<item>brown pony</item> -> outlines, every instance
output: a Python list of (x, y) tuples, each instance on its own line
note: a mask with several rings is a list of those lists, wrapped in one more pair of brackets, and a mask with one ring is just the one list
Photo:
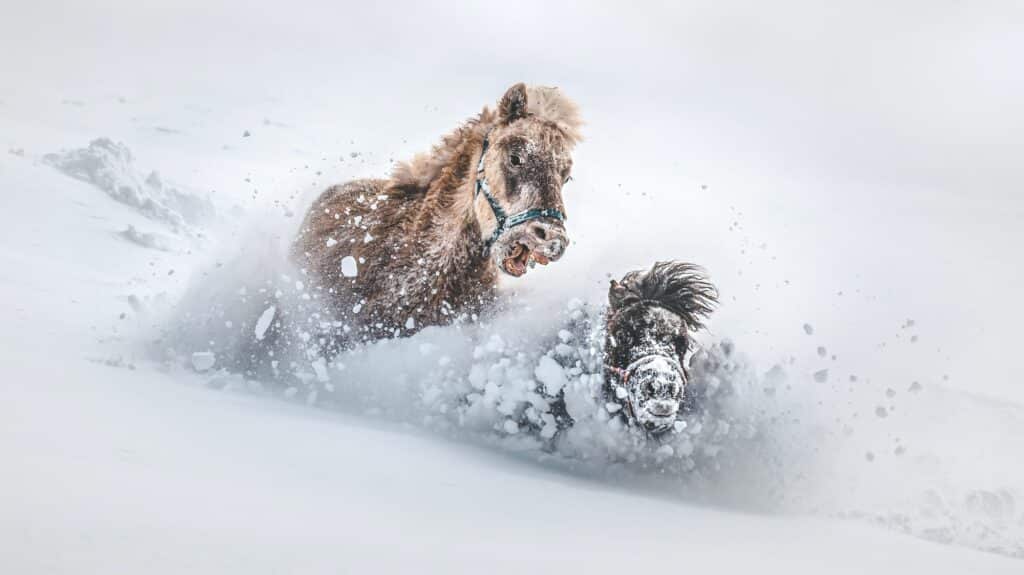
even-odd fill
[(398, 165), (389, 179), (358, 180), (326, 189), (310, 208), (292, 247), (292, 258), (312, 280), (311, 287), (345, 331), (336, 330), (334, 346), (347, 347), (350, 342), (411, 334), (425, 326), (445, 324), (477, 313), (493, 299), (499, 272), (521, 277), (534, 262), (545, 264), (560, 258), (569, 242), (564, 225), (565, 209), (561, 192), (572, 168), (571, 151), (580, 139), (578, 108), (556, 88), (528, 87), (520, 83), (509, 88), (494, 111), (487, 108), (442, 139), (430, 152)]

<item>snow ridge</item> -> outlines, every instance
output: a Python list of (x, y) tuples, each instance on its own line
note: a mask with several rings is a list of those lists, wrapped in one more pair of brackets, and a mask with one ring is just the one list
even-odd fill
[(136, 170), (132, 153), (127, 146), (107, 138), (97, 138), (86, 147), (47, 154), (42, 158), (45, 163), (71, 177), (88, 183), (107, 193), (113, 199), (133, 208), (146, 217), (164, 223), (177, 232), (192, 235), (194, 227), (210, 221), (216, 216), (216, 210), (210, 200), (165, 184), (158, 173), (154, 170), (144, 177)]

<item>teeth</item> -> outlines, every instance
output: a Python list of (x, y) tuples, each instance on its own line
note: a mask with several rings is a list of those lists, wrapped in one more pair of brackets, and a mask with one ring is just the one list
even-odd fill
[(507, 258), (512, 259), (516, 259), (521, 256), (523, 252), (526, 248), (523, 244), (517, 244), (512, 247)]

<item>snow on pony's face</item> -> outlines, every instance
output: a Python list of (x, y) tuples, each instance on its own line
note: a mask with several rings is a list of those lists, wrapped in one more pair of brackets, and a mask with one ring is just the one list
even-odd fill
[(701, 328), (703, 319), (710, 311), (717, 298), (717, 292), (696, 266), (677, 262), (659, 262), (647, 271), (632, 271), (620, 281), (612, 281), (609, 291), (609, 309), (607, 313), (605, 347), (607, 392), (609, 400), (621, 403), (623, 415), (629, 423), (640, 427), (650, 434), (658, 435), (671, 429), (686, 402), (687, 371), (685, 365), (686, 355), (690, 348), (690, 332)]
[[(551, 210), (565, 215), (562, 186), (568, 181), (572, 165), (571, 152), (579, 138), (577, 110), (573, 104), (553, 88), (528, 87), (518, 84), (508, 90), (499, 104), (499, 121), (488, 134), (489, 146), (484, 156), (484, 177), (496, 202), (508, 217), (534, 210)], [(491, 257), (502, 272), (517, 277), (523, 275), (535, 263), (545, 264), (560, 259), (569, 243), (564, 223), (555, 217), (538, 217), (502, 231), (491, 248)], [(475, 212), (485, 239), (489, 238), (498, 226), (493, 210), (483, 197), (476, 197)]]
[(617, 397), (623, 401), (626, 414), (632, 423), (638, 424), (650, 433), (661, 433), (671, 428), (682, 405), (687, 378), (682, 362), (689, 347), (686, 326), (678, 316), (660, 307), (638, 303), (620, 309), (615, 316), (614, 329), (608, 329), (606, 351), (613, 377), (624, 392), (617, 390)]

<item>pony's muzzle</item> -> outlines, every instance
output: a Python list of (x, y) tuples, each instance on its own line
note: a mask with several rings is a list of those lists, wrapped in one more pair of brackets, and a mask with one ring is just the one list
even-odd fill
[(670, 399), (653, 399), (648, 402), (645, 409), (653, 416), (659, 418), (674, 416), (678, 412), (679, 406), (678, 400)]
[(528, 242), (534, 254), (534, 259), (542, 264), (558, 260), (564, 253), (569, 241), (564, 227), (561, 222), (553, 221), (536, 221), (528, 224), (527, 234)]

